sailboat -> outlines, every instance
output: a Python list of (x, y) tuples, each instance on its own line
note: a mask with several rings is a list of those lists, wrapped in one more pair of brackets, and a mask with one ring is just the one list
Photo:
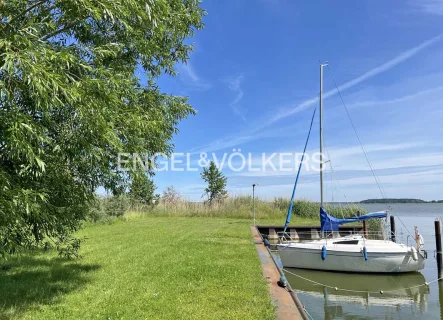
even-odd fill
[(389, 240), (370, 240), (361, 235), (339, 236), (339, 225), (363, 221), (370, 219), (382, 219), (387, 217), (387, 211), (376, 212), (350, 218), (337, 218), (330, 215), (324, 208), (323, 193), (323, 167), (324, 163), (322, 158), (323, 144), (323, 68), (328, 64), (320, 64), (320, 94), (319, 98), (320, 138), (320, 216), (322, 239), (300, 242), (287, 240), (286, 230), (289, 223), (297, 184), (313, 123), (315, 111), (312, 117), (310, 128), (294, 186), (283, 234), (277, 246), (282, 263), (285, 267), (344, 272), (367, 273), (398, 273), (418, 271), (424, 268), (426, 257), (425, 253), (421, 250), (422, 246), (417, 235), (417, 247), (396, 243)]

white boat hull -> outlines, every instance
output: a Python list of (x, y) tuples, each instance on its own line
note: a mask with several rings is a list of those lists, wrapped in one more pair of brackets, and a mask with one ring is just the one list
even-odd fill
[[(418, 271), (424, 268), (425, 262), (425, 258), (417, 251), (413, 257), (413, 248), (387, 241), (377, 240), (365, 240), (365, 245), (367, 253), (367, 261), (363, 252), (363, 241), (360, 240), (358, 244), (348, 245), (336, 244), (331, 240), (326, 241), (322, 240), (317, 240), (304, 243), (302, 242), (297, 243), (295, 242), (277, 245), (282, 263), (284, 267), (345, 272), (370, 273), (397, 273)], [(326, 256), (324, 260), (322, 258), (322, 249), (324, 245), (326, 248)], [(343, 242), (346, 237), (338, 240)]]

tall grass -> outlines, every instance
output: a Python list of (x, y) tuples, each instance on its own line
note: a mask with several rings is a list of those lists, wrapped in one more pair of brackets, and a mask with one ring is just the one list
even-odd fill
[[(251, 196), (235, 196), (220, 202), (210, 204), (198, 202), (192, 202), (183, 200), (173, 201), (166, 201), (162, 200), (155, 206), (148, 207), (140, 206), (133, 206), (129, 212), (153, 216), (195, 217), (211, 217), (252, 219), (254, 203)], [(290, 199), (284, 198), (276, 198), (270, 202), (255, 197), (255, 213), (257, 219), (271, 219), (280, 218), (283, 220), (287, 213), (289, 207)], [(296, 200), (293, 205), (292, 214), (296, 216), (306, 218), (319, 219), (319, 210), (320, 204), (305, 200)], [(331, 215), (338, 217), (348, 217), (367, 212), (363, 208), (356, 206), (352, 206), (340, 207), (336, 205), (326, 205), (325, 208)]]
[[(252, 220), (254, 213), (254, 204), (251, 196), (239, 196), (227, 198), (222, 202), (209, 203), (187, 201), (180, 198), (161, 198), (159, 202), (154, 205), (142, 205), (135, 202), (125, 196), (112, 199), (106, 198), (99, 198), (95, 207), (91, 209), (90, 220), (97, 223), (111, 223), (119, 219), (128, 220), (141, 216), (154, 217), (205, 217), (224, 218), (247, 219)], [(264, 200), (259, 198), (255, 198), (255, 217), (258, 223), (273, 224), (282, 224), (285, 220), (291, 199), (280, 197), (269, 200)], [(296, 200), (292, 208), (293, 224), (298, 225), (319, 225), (320, 221), (319, 216), (320, 204), (306, 200)], [(339, 206), (338, 204), (326, 204), (325, 208), (330, 215), (340, 218), (351, 217), (367, 213), (365, 209), (356, 205)], [(379, 219), (370, 219), (368, 223), (369, 232), (378, 236), (383, 229)]]

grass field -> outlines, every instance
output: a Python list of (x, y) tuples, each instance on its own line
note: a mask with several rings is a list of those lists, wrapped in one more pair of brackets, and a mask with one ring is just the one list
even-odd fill
[[(118, 221), (111, 224), (91, 225), (81, 231), (79, 237), (85, 237), (80, 253), (83, 258), (69, 261), (58, 258), (56, 252), (36, 252), (14, 257), (0, 263), (0, 319), (275, 319), (274, 311), (249, 228), (251, 221), (244, 219), (138, 217), (133, 216), (124, 221)], [(282, 224), (281, 219), (259, 221), (263, 224)], [(311, 220), (298, 218), (297, 225), (316, 223)]]

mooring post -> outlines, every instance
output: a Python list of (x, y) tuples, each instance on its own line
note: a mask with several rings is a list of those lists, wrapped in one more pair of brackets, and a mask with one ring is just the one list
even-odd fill
[(390, 218), (390, 222), (391, 236), (391, 240), (394, 242), (396, 242), (395, 231), (395, 217), (391, 215)]
[[(366, 239), (368, 239), (368, 227), (365, 219), (362, 223), (363, 229), (363, 234)], [(360, 216), (361, 215), (360, 211), (357, 211), (357, 216)]]
[(435, 230), (436, 248), (436, 254), (437, 264), (438, 276), (440, 282), (441, 275), (442, 259), (442, 252), (441, 235), (440, 222), (439, 220), (435, 220), (434, 222), (435, 226)]
[(368, 227), (366, 221), (363, 221), (363, 233), (365, 238), (368, 239)]

